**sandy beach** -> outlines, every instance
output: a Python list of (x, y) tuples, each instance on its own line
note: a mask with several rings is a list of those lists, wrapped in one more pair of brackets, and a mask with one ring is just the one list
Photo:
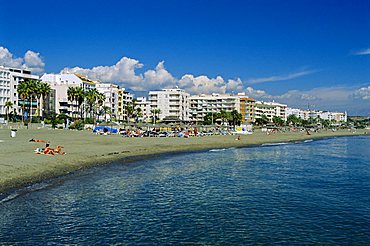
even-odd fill
[[(217, 148), (244, 147), (266, 143), (297, 141), (308, 139), (322, 138), (340, 136), (363, 135), (366, 130), (359, 130), (355, 132), (347, 130), (332, 131), (328, 130), (308, 135), (303, 132), (296, 132), (276, 133), (268, 135), (257, 129), (253, 135), (242, 135), (240, 141), (235, 140), (236, 136), (229, 135), (223, 136), (213, 136), (182, 138), (173, 137), (169, 138), (125, 138), (118, 135), (97, 135), (89, 131), (56, 130), (44, 128), (38, 129), (18, 129), (15, 138), (10, 138), (10, 128), (1, 128), (0, 133), (0, 193), (5, 193), (11, 189), (18, 188), (47, 179), (67, 174), (77, 170), (93, 166), (106, 164), (114, 160), (120, 160), (124, 163), (164, 153), (193, 151)], [(32, 138), (42, 139), (50, 142), (50, 147), (64, 146), (65, 155), (41, 155), (33, 153), (35, 149), (44, 147), (46, 143), (28, 142)]]

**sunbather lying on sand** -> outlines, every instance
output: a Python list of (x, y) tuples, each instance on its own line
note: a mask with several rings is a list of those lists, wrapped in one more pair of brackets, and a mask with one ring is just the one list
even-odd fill
[(45, 140), (37, 139), (32, 138), (32, 139), (29, 140), (29, 142), (47, 142)]
[(38, 154), (47, 154), (51, 155), (60, 154), (62, 155), (67, 154), (65, 152), (61, 150), (64, 147), (62, 146), (58, 146), (54, 149), (47, 146), (48, 147), (43, 148), (39, 148), (35, 149), (35, 153)]
[(58, 145), (54, 150), (55, 153), (58, 154), (63, 154), (61, 155), (66, 154), (63, 150), (62, 152), (62, 148), (65, 148), (62, 146)]

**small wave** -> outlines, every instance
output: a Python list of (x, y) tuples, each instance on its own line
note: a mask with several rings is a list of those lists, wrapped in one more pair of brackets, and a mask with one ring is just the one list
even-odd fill
[(305, 143), (312, 142), (313, 140), (314, 139), (310, 139), (302, 141)]
[(4, 142), (4, 140), (0, 140), (0, 142)]
[(282, 142), (280, 143), (267, 143), (260, 145), (263, 146), (274, 146), (285, 145), (290, 144), (286, 142)]
[(227, 149), (223, 148), (221, 149), (214, 149), (208, 150), (211, 152), (217, 152), (224, 151)]
[(4, 198), (0, 201), (0, 204), (10, 201), (14, 199), (20, 195), (18, 192), (14, 192), (16, 193), (13, 193)]
[(41, 190), (46, 188), (51, 185), (48, 183), (37, 183), (16, 191), (3, 198), (4, 199), (0, 200), (0, 204), (11, 201), (12, 200), (18, 197), (27, 193)]

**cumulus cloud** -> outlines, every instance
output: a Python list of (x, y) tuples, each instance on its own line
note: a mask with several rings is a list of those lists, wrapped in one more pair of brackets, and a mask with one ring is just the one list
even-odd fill
[(159, 62), (155, 69), (156, 70), (149, 70), (144, 73), (144, 78), (143, 83), (139, 83), (142, 85), (137, 86), (137, 90), (141, 91), (145, 90), (162, 88), (173, 87), (176, 83), (177, 80), (167, 71), (164, 65), (164, 61), (160, 61), (162, 62)]
[(81, 74), (87, 76), (91, 79), (106, 82), (116, 82), (120, 83), (125, 82), (129, 85), (134, 87), (137, 82), (141, 82), (143, 80), (143, 76), (139, 74), (138, 76), (135, 71), (135, 70), (144, 66), (137, 60), (125, 57), (123, 57), (115, 64), (111, 66), (98, 66), (88, 69), (78, 67), (70, 68), (64, 68), (60, 73), (76, 73)]
[(221, 76), (217, 76), (216, 78), (207, 78), (209, 77), (203, 75), (195, 77), (194, 75), (190, 74), (185, 74), (178, 82), (178, 86), (181, 88), (185, 89), (187, 91), (191, 94), (208, 93), (225, 93), (226, 91), (227, 86), (224, 80)]
[(268, 82), (280, 81), (284, 81), (293, 79), (307, 75), (314, 73), (316, 71), (310, 70), (306, 71), (304, 71), (293, 73), (292, 73), (285, 75), (280, 75), (267, 77), (257, 78), (248, 79), (245, 81), (249, 84), (256, 84)]
[(370, 86), (366, 86), (368, 87), (363, 87), (355, 91), (353, 95), (355, 98), (359, 98), (365, 100), (370, 100)]
[(352, 54), (357, 55), (370, 55), (370, 48), (366, 48), (368, 49), (362, 49), (364, 50), (357, 51)]
[(18, 57), (18, 58), (14, 57), (12, 53), (6, 48), (4, 47), (0, 47), (0, 65), (1, 65), (9, 67), (25, 69), (29, 69), (32, 73), (39, 74), (43, 72), (44, 71), (45, 63), (44, 63), (40, 54), (29, 50), (25, 54), (23, 58)]

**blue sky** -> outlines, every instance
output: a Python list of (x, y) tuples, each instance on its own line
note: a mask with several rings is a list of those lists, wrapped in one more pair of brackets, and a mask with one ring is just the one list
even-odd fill
[(332, 110), (347, 110), (351, 114), (370, 115), (370, 0), (346, 1), (334, 0), (312, 1), (266, 1), (178, 1), (174, 0), (160, 1), (21, 1), (2, 1), (2, 12), (0, 16), (0, 64), (29, 67), (38, 73), (67, 71), (84, 73), (93, 78), (108, 82), (114, 82), (136, 91), (144, 91), (177, 85), (194, 93), (207, 92), (245, 92), (249, 95), (264, 100), (273, 100), (286, 103), (294, 107), (306, 108), (309, 103), (314, 108)]

